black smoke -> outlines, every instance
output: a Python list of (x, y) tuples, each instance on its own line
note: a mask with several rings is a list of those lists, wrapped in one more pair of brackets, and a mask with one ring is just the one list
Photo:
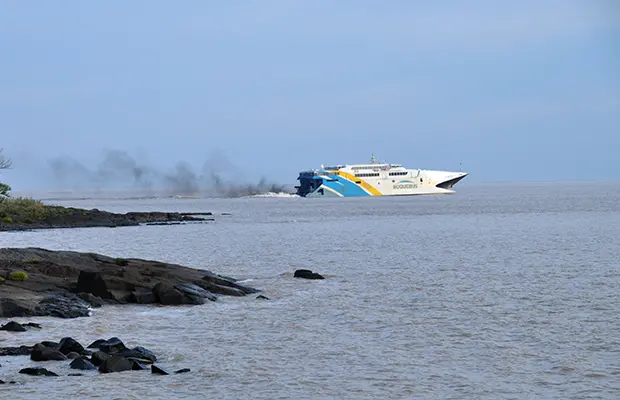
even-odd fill
[(238, 183), (242, 175), (238, 169), (223, 156), (218, 155), (206, 160), (200, 172), (195, 170), (187, 162), (179, 161), (170, 170), (162, 169), (145, 162), (140, 162), (126, 152), (118, 150), (105, 151), (103, 158), (94, 168), (90, 169), (71, 157), (57, 157), (48, 161), (48, 165), (52, 172), (55, 181), (54, 186), (66, 189), (93, 189), (101, 193), (106, 190), (129, 189), (148, 196), (198, 196), (221, 197), (240, 197), (270, 193), (291, 193), (291, 188), (286, 185), (270, 182), (265, 178), (260, 179), (258, 183)]

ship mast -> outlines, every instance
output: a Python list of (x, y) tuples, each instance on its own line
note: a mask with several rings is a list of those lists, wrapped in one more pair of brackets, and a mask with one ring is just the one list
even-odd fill
[(376, 164), (376, 159), (374, 153), (372, 153), (371, 156), (371, 164)]

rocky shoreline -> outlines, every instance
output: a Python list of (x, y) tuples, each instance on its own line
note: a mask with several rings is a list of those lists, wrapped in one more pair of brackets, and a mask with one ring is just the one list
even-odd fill
[[(119, 338), (115, 337), (108, 339), (98, 339), (85, 348), (82, 344), (70, 337), (64, 337), (59, 342), (49, 341), (44, 341), (31, 346), (10, 347), (0, 348), (0, 356), (29, 356), (30, 360), (37, 362), (47, 362), (44, 364), (52, 369), (59, 363), (47, 363), (51, 361), (60, 362), (69, 362), (69, 368), (80, 372), (69, 373), (68, 376), (80, 376), (88, 372), (111, 373), (116, 372), (145, 370), (150, 369), (152, 374), (169, 375), (168, 371), (156, 365), (158, 359), (153, 352), (141, 346), (136, 346), (132, 348), (127, 347)], [(40, 366), (22, 368), (18, 372), (22, 374), (36, 376), (59, 377), (58, 373)], [(190, 372), (191, 368), (184, 368), (173, 372), (178, 374)], [(0, 379), (0, 384), (11, 383), (18, 383), (14, 381), (6, 382)]]
[(43, 206), (51, 212), (42, 212), (40, 217), (34, 217), (20, 216), (21, 218), (6, 216), (0, 219), (0, 231), (17, 231), (39, 229), (75, 228), (98, 227), (120, 227), (144, 225), (161, 225), (178, 224), (191, 222), (196, 223), (202, 223), (216, 220), (211, 212), (190, 212), (186, 213), (172, 212), (139, 212), (115, 213), (93, 209), (68, 208), (55, 206)]
[(260, 292), (260, 290), (240, 284), (233, 278), (222, 276), (209, 271), (156, 261), (131, 258), (114, 258), (100, 254), (69, 251), (55, 251), (32, 248), (0, 248), (0, 317), (5, 318), (37, 316), (52, 316), (62, 318), (86, 317), (90, 315), (90, 308), (111, 304), (197, 305), (216, 300), (221, 296), (244, 296)]

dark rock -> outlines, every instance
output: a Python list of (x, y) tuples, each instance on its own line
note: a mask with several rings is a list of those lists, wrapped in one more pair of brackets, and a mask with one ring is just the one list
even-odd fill
[(132, 370), (146, 370), (148, 367), (138, 361), (134, 359), (128, 359), (133, 363), (132, 366)]
[(97, 296), (91, 293), (81, 292), (77, 294), (77, 297), (83, 300), (88, 303), (91, 307), (96, 308), (102, 307), (105, 303), (104, 300)]
[(323, 276), (310, 270), (304, 269), (299, 269), (295, 271), (294, 276), (294, 277), (298, 278), (313, 279), (325, 279)]
[(100, 351), (110, 354), (114, 354), (128, 349), (120, 339), (116, 337), (111, 337), (113, 338), (108, 339), (105, 343), (100, 345), (99, 348)]
[(71, 318), (86, 317), (90, 315), (89, 304), (78, 298), (71, 298), (64, 296), (52, 296), (40, 301), (36, 308), (37, 315), (44, 316), (52, 316), (62, 318)]
[(23, 345), (19, 347), (4, 347), (0, 348), (0, 356), (19, 356), (30, 355), (33, 350), (34, 346), (23, 346)]
[(72, 360), (76, 359), (80, 357), (80, 354), (79, 354), (75, 352), (71, 352), (66, 355), (68, 359), (72, 359)]
[(99, 372), (106, 373), (116, 372), (120, 372), (128, 370), (132, 370), (133, 366), (133, 362), (130, 361), (123, 357), (117, 356), (113, 356), (103, 361), (99, 367)]
[(189, 369), (191, 368), (185, 368), (175, 371), (176, 374), (185, 373), (192, 371)]
[(153, 288), (153, 292), (157, 301), (163, 305), (179, 305), (186, 304), (185, 296), (171, 285), (163, 282), (158, 282)]
[(0, 327), (0, 330), (6, 331), (17, 332), (23, 332), (27, 331), (27, 329), (19, 323), (18, 323), (14, 321), (10, 321), (4, 325)]
[(217, 296), (210, 292), (197, 285), (188, 283), (181, 283), (174, 286), (174, 288), (183, 293), (187, 296), (191, 298), (200, 298), (207, 299), (213, 301), (217, 301)]
[(57, 350), (60, 348), (60, 344), (55, 342), (49, 341), (42, 341), (40, 344), (51, 349)]
[(89, 360), (83, 357), (81, 357), (74, 359), (70, 364), (70, 368), (74, 369), (85, 370), (93, 370), (97, 369)]
[(60, 361), (68, 359), (66, 355), (57, 350), (46, 347), (41, 344), (36, 344), (30, 355), (30, 359), (37, 362), (44, 361)]
[(244, 291), (236, 287), (219, 285), (215, 283), (211, 282), (207, 280), (199, 280), (194, 283), (204, 289), (210, 292), (224, 295), (237, 296), (245, 296), (246, 294)]
[(7, 318), (33, 316), (36, 314), (32, 305), (25, 301), (18, 300), (10, 298), (0, 298), (0, 317)]
[(156, 299), (154, 294), (153, 291), (135, 291), (131, 293), (132, 296), (130, 302), (140, 304), (151, 304), (156, 302)]
[(92, 364), (96, 366), (100, 366), (103, 362), (111, 357), (109, 354), (102, 351), (98, 351), (94, 353), (93, 353), (90, 360)]
[(41, 325), (37, 323), (29, 322), (28, 323), (22, 324), (22, 326), (27, 327), (31, 327), (41, 329)]
[(149, 350), (141, 346), (137, 346), (132, 349), (125, 349), (121, 351), (116, 354), (117, 355), (128, 358), (132, 358), (149, 360), (154, 363), (157, 359), (155, 355)]
[(64, 337), (60, 342), (59, 351), (65, 355), (71, 352), (75, 352), (79, 354), (84, 354), (85, 350), (83, 346), (78, 342), (72, 338), (68, 337)]
[(167, 375), (169, 375), (169, 373), (163, 369), (155, 365), (151, 365), (151, 370), (152, 374)]
[(270, 300), (269, 299), (269, 298), (263, 295), (259, 295), (255, 298), (258, 299)]
[(87, 271), (81, 271), (78, 277), (77, 287), (76, 290), (80, 292), (92, 294), (103, 299), (106, 298), (111, 298), (107, 285), (102, 276), (99, 272)]
[(102, 344), (106, 344), (108, 342), (104, 339), (99, 339), (90, 344), (87, 348), (99, 348)]
[(19, 373), (36, 376), (58, 376), (57, 374), (44, 368), (40, 367), (32, 367), (30, 368), (24, 368), (19, 371)]
[(251, 294), (260, 292), (260, 290), (239, 284), (235, 281), (230, 279), (223, 276), (209, 272), (201, 278), (202, 280), (213, 283), (220, 286), (236, 288), (247, 294)]
[(71, 377), (79, 376), (83, 376), (83, 374), (81, 373), (69, 373), (68, 376), (73, 376)]

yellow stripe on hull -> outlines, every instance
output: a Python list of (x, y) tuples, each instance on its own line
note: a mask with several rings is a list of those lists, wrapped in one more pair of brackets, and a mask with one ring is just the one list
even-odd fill
[(357, 177), (352, 174), (339, 170), (340, 171), (331, 171), (331, 172), (357, 184), (370, 193), (375, 196), (381, 196), (384, 194), (367, 182)]

